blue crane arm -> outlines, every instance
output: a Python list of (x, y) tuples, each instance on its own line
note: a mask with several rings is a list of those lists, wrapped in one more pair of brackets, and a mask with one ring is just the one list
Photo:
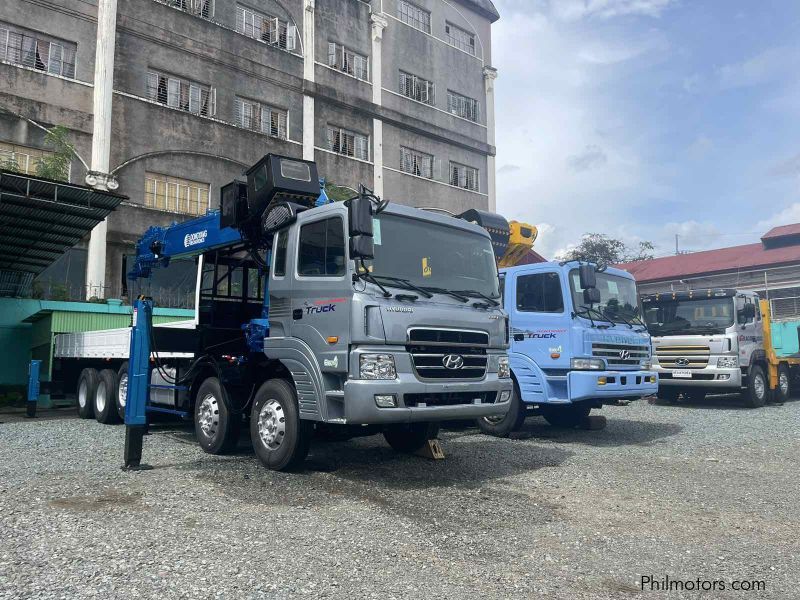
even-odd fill
[[(192, 257), (209, 251), (236, 245), (244, 242), (241, 231), (234, 227), (220, 227), (220, 211), (211, 211), (205, 215), (165, 227), (150, 227), (136, 244), (136, 254), (133, 266), (128, 273), (128, 279), (149, 278), (154, 267), (167, 267), (172, 259)], [(320, 178), (320, 194), (313, 205), (320, 206), (331, 202), (325, 191), (325, 180)]]
[(191, 257), (216, 249), (232, 246), (242, 242), (242, 235), (238, 229), (230, 227), (220, 227), (219, 211), (212, 211), (205, 215), (180, 223), (175, 223), (167, 227), (150, 227), (136, 244), (136, 255), (134, 264), (128, 274), (128, 279), (149, 278), (154, 267), (166, 267), (172, 259)]

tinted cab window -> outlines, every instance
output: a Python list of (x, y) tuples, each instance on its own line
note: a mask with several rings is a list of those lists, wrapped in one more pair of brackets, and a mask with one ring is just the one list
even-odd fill
[(550, 272), (519, 276), (517, 280), (516, 303), (517, 310), (521, 312), (532, 312), (561, 313), (564, 309), (563, 298), (559, 274)]
[(341, 276), (345, 274), (345, 255), (343, 225), (341, 218), (335, 217), (302, 226), (300, 230), (298, 265), (297, 271), (300, 276), (315, 277), (330, 277)]

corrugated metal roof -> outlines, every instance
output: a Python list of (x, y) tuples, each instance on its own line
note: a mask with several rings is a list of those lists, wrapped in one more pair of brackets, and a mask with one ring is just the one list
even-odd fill
[(633, 274), (638, 282), (650, 282), (678, 280), (688, 276), (697, 276), (757, 268), (772, 267), (783, 265), (800, 264), (800, 244), (773, 248), (767, 248), (761, 243), (738, 246), (622, 264), (616, 266)]
[(96, 190), (90, 187), (71, 184), (0, 170), (0, 272), (38, 274), (51, 264), (68, 249), (76, 244), (122, 202), (126, 197), (115, 193)]

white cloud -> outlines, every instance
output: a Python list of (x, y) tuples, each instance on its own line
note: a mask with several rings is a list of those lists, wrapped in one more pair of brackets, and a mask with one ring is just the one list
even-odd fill
[(772, 47), (757, 54), (743, 61), (722, 66), (717, 73), (719, 85), (723, 89), (731, 89), (754, 86), (785, 77), (789, 73), (795, 73), (800, 63), (800, 54), (795, 48), (785, 47)]
[(561, 19), (569, 21), (595, 17), (603, 19), (610, 19), (616, 17), (634, 15), (638, 16), (659, 17), (666, 8), (675, 3), (674, 0), (554, 0), (551, 4), (554, 15)]
[(758, 231), (765, 233), (770, 229), (774, 227), (789, 224), (800, 223), (800, 202), (795, 202), (767, 219), (759, 221), (756, 227)]

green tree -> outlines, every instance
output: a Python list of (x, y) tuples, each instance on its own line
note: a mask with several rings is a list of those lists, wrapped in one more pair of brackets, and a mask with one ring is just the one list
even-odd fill
[(45, 137), (45, 144), (52, 149), (52, 154), (43, 157), (37, 162), (35, 171), (37, 176), (50, 179), (62, 181), (68, 181), (69, 173), (69, 167), (76, 154), (73, 145), (69, 142), (67, 138), (69, 131), (66, 127), (58, 125), (49, 129)]
[(650, 259), (654, 258), (654, 245), (648, 241), (639, 242), (637, 246), (631, 248), (622, 241), (611, 237), (605, 234), (593, 233), (588, 233), (583, 235), (577, 247), (570, 249), (557, 257), (561, 261), (578, 260), (593, 262), (601, 265), (618, 264)]

